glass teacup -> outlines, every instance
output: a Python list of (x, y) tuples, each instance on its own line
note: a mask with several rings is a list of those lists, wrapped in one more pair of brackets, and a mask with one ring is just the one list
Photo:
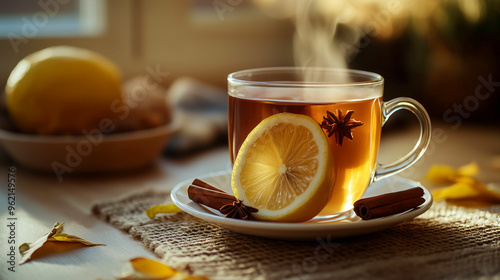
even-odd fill
[[(370, 184), (380, 179), (397, 173), (409, 167), (423, 155), (430, 141), (430, 119), (424, 108), (415, 100), (403, 97), (386, 102), (382, 102), (384, 78), (378, 74), (364, 71), (327, 68), (310, 68), (280, 67), (245, 70), (233, 73), (228, 76), (229, 119), (229, 145), (231, 160), (235, 160), (240, 147), (249, 133), (264, 119), (275, 114), (286, 112), (306, 115), (312, 118), (323, 128), (328, 139), (331, 154), (335, 162), (332, 177), (333, 187), (331, 191), (329, 201), (316, 218), (332, 218), (343, 212), (350, 210), (356, 200), (360, 199)], [(382, 126), (392, 114), (401, 109), (405, 109), (414, 113), (420, 124), (420, 136), (413, 150), (402, 158), (390, 164), (378, 164), (377, 160)]]

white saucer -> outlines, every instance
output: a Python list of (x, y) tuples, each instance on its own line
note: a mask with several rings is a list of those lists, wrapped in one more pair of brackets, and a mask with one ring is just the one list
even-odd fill
[[(217, 211), (203, 206), (189, 199), (187, 193), (187, 188), (194, 179), (187, 180), (178, 184), (171, 192), (171, 197), (175, 205), (176, 205), (185, 212), (208, 222), (216, 224), (224, 228), (240, 233), (269, 238), (284, 240), (315, 240), (318, 238), (341, 238), (366, 234), (379, 231), (405, 221), (410, 220), (422, 214), (428, 210), (432, 204), (432, 196), (429, 191), (417, 182), (399, 177), (393, 176), (374, 183), (366, 192), (364, 197), (368, 197), (415, 187), (421, 187), (424, 191), (424, 196), (425, 202), (417, 208), (406, 212), (380, 218), (364, 221), (355, 215), (352, 210), (347, 214), (345, 218), (339, 221), (330, 221), (312, 220), (302, 223), (285, 223), (254, 221), (249, 221), (227, 218)], [(230, 186), (231, 174), (224, 173), (220, 173), (212, 176), (197, 177), (218, 187), (232, 194), (232, 191)]]

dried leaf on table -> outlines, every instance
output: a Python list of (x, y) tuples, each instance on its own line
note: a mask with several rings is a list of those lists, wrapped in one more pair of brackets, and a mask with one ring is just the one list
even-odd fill
[(462, 166), (457, 169), (458, 176), (461, 177), (473, 177), (479, 174), (479, 167), (476, 162), (472, 162), (470, 163)]
[(455, 178), (456, 174), (455, 168), (445, 165), (433, 165), (429, 170), (426, 175), (426, 180), (437, 183), (446, 183), (453, 182), (454, 178)]
[(158, 214), (177, 213), (182, 211), (181, 209), (177, 207), (174, 203), (168, 203), (166, 204), (153, 206), (145, 210), (146, 213), (149, 218), (152, 219)]
[(83, 244), (87, 246), (104, 246), (104, 244), (96, 244), (85, 240), (79, 237), (72, 235), (71, 235), (64, 233), (59, 233), (49, 238), (48, 241), (67, 242), (77, 242)]
[[(18, 265), (20, 265), (28, 261), (33, 257), (34, 253), (38, 251), (44, 247), (50, 247), (48, 253), (53, 252), (59, 251), (57, 247), (53, 246), (59, 242), (66, 242), (79, 243), (88, 246), (99, 246), (105, 244), (95, 244), (73, 235), (69, 235), (64, 233), (61, 233), (63, 229), (64, 223), (56, 222), (51, 231), (41, 237), (35, 241), (31, 243), (23, 243), (19, 248), (22, 258)], [(50, 243), (51, 247), (46, 245)]]
[(177, 270), (170, 267), (158, 261), (141, 257), (130, 259), (129, 263), (133, 269), (131, 271), (127, 272), (120, 276), (116, 277), (117, 280), (162, 280), (166, 279), (177, 280), (207, 280), (209, 279), (203, 276), (199, 276), (191, 275), (186, 272)]
[(471, 184), (463, 182), (459, 182), (447, 187), (438, 189), (432, 192), (433, 197), (435, 200), (448, 199), (456, 199), (473, 198), (478, 197), (482, 194)]
[(436, 165), (432, 166), (426, 176), (426, 179), (432, 182), (439, 183), (453, 183), (447, 187), (436, 189), (432, 193), (435, 200), (445, 199), (455, 204), (472, 207), (478, 207), (485, 206), (492, 204), (500, 203), (500, 186), (493, 184), (484, 184), (474, 177), (479, 173), (479, 166), (474, 162), (457, 168), (446, 165)]
[(426, 176), (426, 179), (432, 182), (439, 183), (451, 183), (456, 182), (457, 178), (466, 177), (472, 177), (476, 176), (479, 172), (479, 166), (474, 162), (469, 163), (471, 164), (464, 165), (458, 168), (453, 167), (448, 165), (433, 165), (429, 170)]
[(490, 183), (485, 185), (480, 182), (478, 182), (473, 186), (480, 192), (485, 196), (497, 201), (497, 203), (500, 203), (500, 185), (498, 184)]
[(19, 250), (22, 256), (20, 263), (19, 262), (20, 265), (24, 263), (29, 260), (34, 252), (43, 246), (43, 245), (47, 240), (47, 239), (60, 232), (61, 232), (63, 227), (64, 223), (62, 223), (56, 222), (51, 231), (41, 237), (37, 240), (31, 243), (24, 243), (20, 245)]

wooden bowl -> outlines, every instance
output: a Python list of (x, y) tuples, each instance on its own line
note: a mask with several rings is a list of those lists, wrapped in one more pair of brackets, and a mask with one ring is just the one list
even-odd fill
[(166, 125), (149, 129), (118, 133), (105, 135), (96, 129), (87, 134), (75, 136), (47, 136), (19, 133), (0, 129), (0, 143), (11, 158), (18, 164), (30, 169), (42, 171), (53, 172), (61, 179), (63, 175), (74, 173), (109, 172), (140, 168), (151, 163), (160, 156), (168, 140), (179, 127), (179, 122), (174, 119), (172, 122)]

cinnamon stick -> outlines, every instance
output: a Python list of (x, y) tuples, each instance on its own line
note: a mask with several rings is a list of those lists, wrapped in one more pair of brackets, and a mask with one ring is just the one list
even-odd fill
[(354, 210), (356, 214), (364, 220), (367, 220), (399, 213), (415, 208), (425, 202), (425, 199), (422, 197), (424, 193), (423, 189), (419, 187), (415, 187), (407, 190), (390, 193), (358, 200), (354, 204)]
[(232, 218), (248, 220), (253, 219), (252, 213), (258, 212), (258, 209), (244, 205), (242, 201), (226, 192), (199, 179), (195, 179), (191, 185), (187, 188), (189, 198), (195, 202), (199, 203), (214, 209), (218, 210), (227, 217)]
[(194, 182), (188, 188), (188, 197), (195, 202), (205, 205), (211, 208), (219, 210), (223, 206), (227, 204), (231, 204), (235, 201), (237, 201), (236, 197), (214, 187), (205, 183), (200, 185), (195, 185)]
[(228, 193), (206, 182), (196, 178), (192, 183), (191, 185), (193, 185), (201, 187), (205, 189), (207, 189), (227, 194)]

